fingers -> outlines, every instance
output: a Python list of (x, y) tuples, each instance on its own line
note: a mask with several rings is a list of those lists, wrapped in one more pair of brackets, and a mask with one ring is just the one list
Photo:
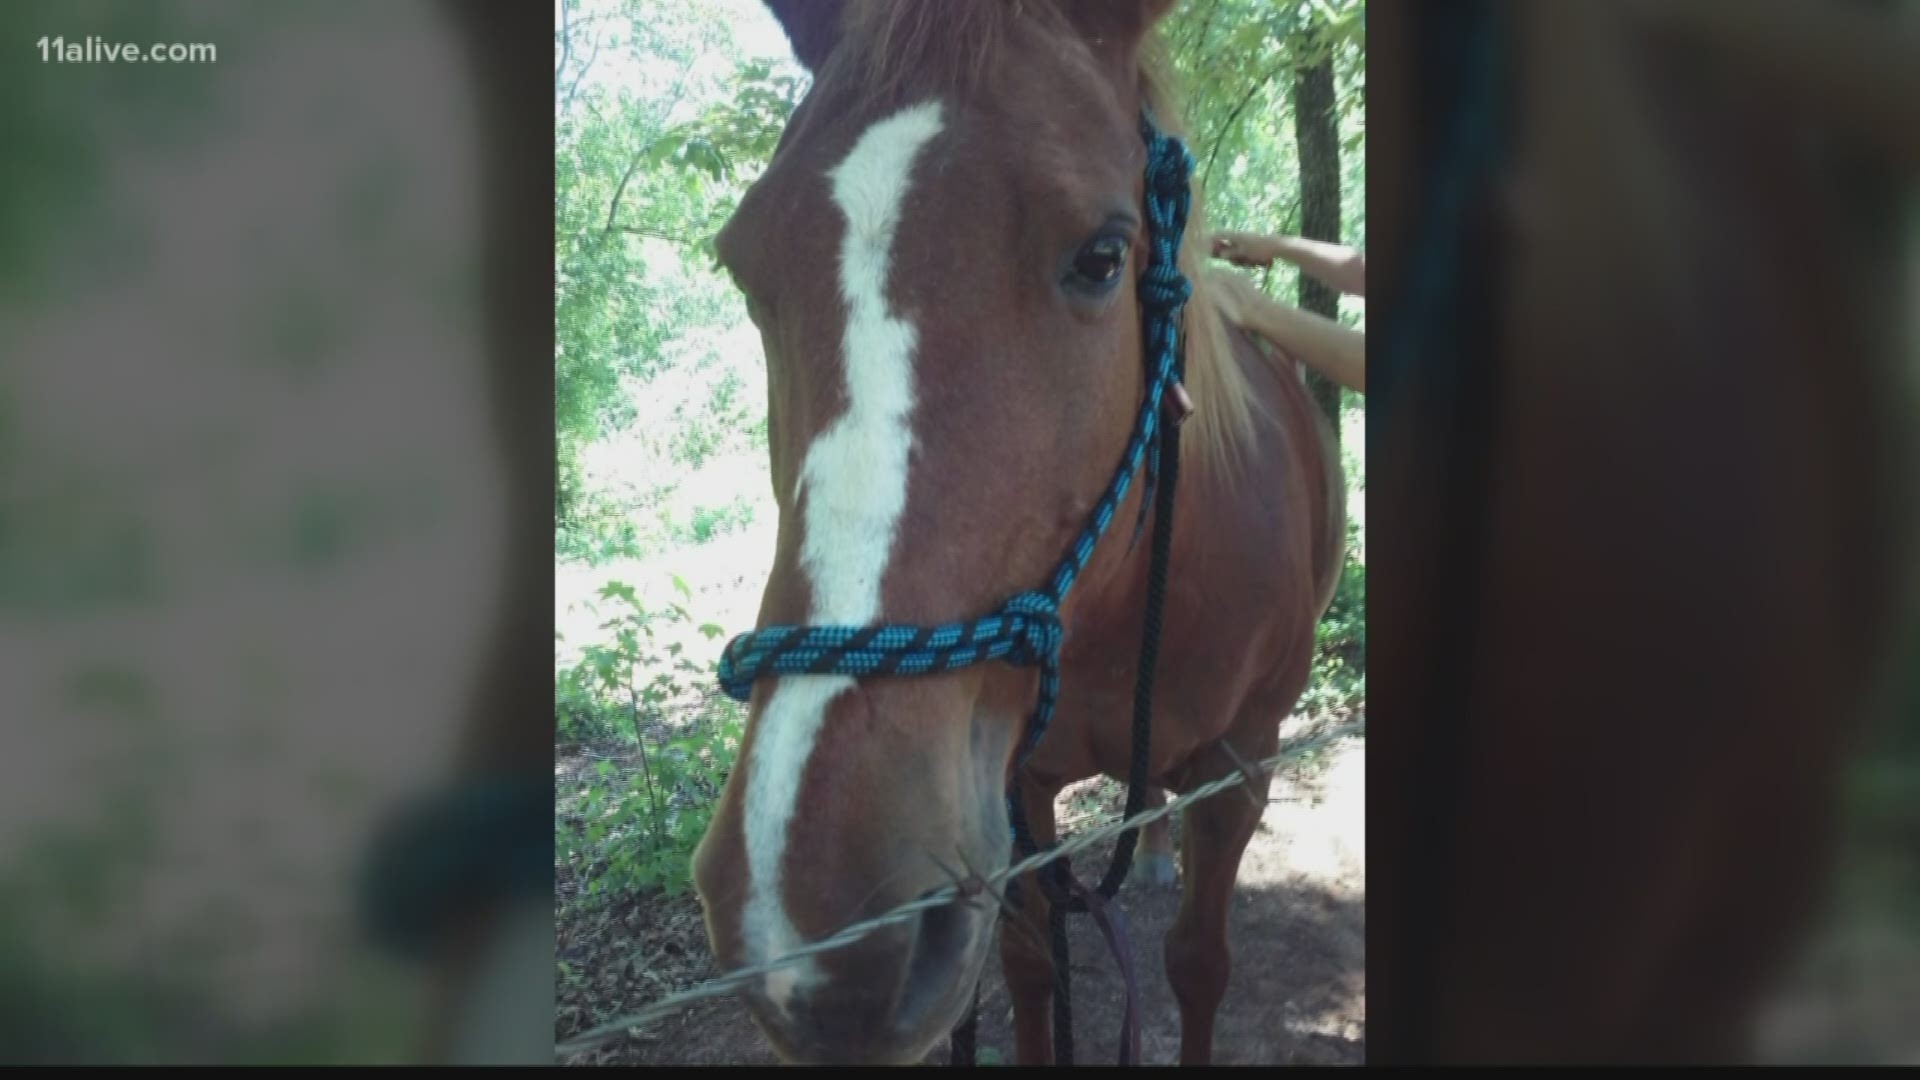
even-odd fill
[(1244, 234), (1232, 232), (1220, 232), (1213, 235), (1211, 241), (1211, 253), (1214, 258), (1222, 259), (1245, 268), (1257, 268), (1265, 266), (1270, 262), (1270, 258), (1261, 258), (1247, 241), (1248, 237)]
[(1214, 257), (1221, 259), (1241, 268), (1256, 269), (1264, 268), (1271, 261), (1258, 258), (1241, 249), (1222, 245), (1215, 248)]

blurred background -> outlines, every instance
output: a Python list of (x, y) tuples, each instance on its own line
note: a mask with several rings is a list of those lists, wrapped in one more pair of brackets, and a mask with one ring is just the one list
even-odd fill
[(1375, 287), (1369, 409), (1373, 489), (1372, 704), (1384, 723), (1370, 754), (1370, 1052), (1380, 1061), (1631, 1063), (1734, 1061), (1887, 1063), (1920, 1061), (1911, 1008), (1920, 989), (1920, 517), (1920, 201), (1920, 6), (1901, 0), (1530, 3), (1370, 5), (1370, 192)]
[[(484, 114), (458, 29), (431, 3), (21, 2), (0, 8), (0, 568), (0, 1060), (11, 1062), (335, 1062), (399, 1060), (416, 1050), (424, 1000), (416, 975), (365, 944), (357, 881), (376, 822), (450, 773), (482, 651), (502, 602), (504, 504), (500, 441), (490, 419), (480, 292)], [(102, 44), (195, 47), (176, 63), (106, 58)], [(529, 58), (544, 63), (546, 18), (535, 12)], [(526, 980), (549, 1002), (544, 958)]]

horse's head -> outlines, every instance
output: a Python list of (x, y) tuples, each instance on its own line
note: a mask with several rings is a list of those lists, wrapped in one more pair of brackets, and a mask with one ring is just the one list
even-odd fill
[[(1043, 586), (1105, 489), (1131, 433), (1144, 386), (1138, 275), (1146, 260), (1139, 50), (1171, 0), (939, 3), (771, 2), (815, 84), (716, 246), (763, 336), (768, 369), (770, 465), (781, 522), (760, 625), (933, 625), (987, 614), (1014, 595)], [(727, 968), (766, 961), (953, 882), (952, 872), (1004, 868), (1010, 848), (1005, 796), (1010, 761), (1037, 692), (1034, 669), (991, 663), (908, 677), (786, 676), (754, 684), (744, 745), (693, 866), (715, 952)], [(961, 1016), (992, 941), (993, 907), (954, 904), (767, 976), (748, 988), (748, 1004), (783, 1056), (798, 1060), (917, 1061)], [(1138, 482), (1062, 614), (1065, 624), (1124, 565)]]

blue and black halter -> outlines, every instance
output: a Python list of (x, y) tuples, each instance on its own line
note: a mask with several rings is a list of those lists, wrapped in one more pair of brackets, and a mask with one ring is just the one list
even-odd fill
[[(724, 692), (744, 704), (759, 678), (811, 674), (835, 674), (856, 677), (926, 674), (997, 660), (1040, 669), (1040, 691), (1015, 760), (1014, 778), (1046, 732), (1057, 703), (1063, 631), (1058, 612), (1106, 532), (1144, 460), (1148, 485), (1135, 528), (1136, 539), (1151, 504), (1155, 512), (1147, 602), (1135, 700), (1132, 755), (1126, 817), (1141, 812), (1147, 777), (1152, 692), (1179, 468), (1179, 421), (1161, 422), (1171, 396), (1183, 403), (1184, 356), (1179, 333), (1181, 312), (1192, 291), (1177, 262), (1190, 204), (1191, 154), (1180, 140), (1161, 133), (1148, 115), (1142, 114), (1140, 131), (1147, 148), (1145, 207), (1151, 254), (1137, 286), (1142, 310), (1146, 387), (1131, 437), (1105, 493), (1045, 587), (1016, 595), (987, 616), (935, 626), (769, 626), (743, 634), (729, 642), (718, 667)], [(1041, 880), (1052, 900), (1056, 963), (1062, 983), (1055, 995), (1056, 1051), (1061, 1063), (1071, 1063), (1071, 1034), (1067, 1014), (1064, 914), (1089, 910), (1086, 892), (1075, 887), (1065, 859), (1049, 863)], [(1097, 889), (1100, 899), (1111, 899), (1129, 871), (1137, 830), (1121, 833), (1113, 861)], [(1015, 781), (1010, 779), (1008, 800), (1014, 842), (1023, 858), (1036, 852)]]
[[(1018, 594), (986, 616), (934, 626), (769, 626), (743, 634), (730, 641), (719, 663), (719, 682), (731, 698), (748, 702), (754, 681), (765, 677), (811, 674), (835, 674), (856, 677), (926, 674), (997, 660), (1041, 668), (1040, 692), (1017, 758), (1021, 766), (1047, 730), (1056, 705), (1063, 634), (1058, 611), (1111, 523), (1144, 459), (1148, 470), (1149, 498), (1142, 501), (1141, 522), (1155, 494), (1168, 504), (1156, 518), (1155, 566), (1165, 564), (1160, 541), (1170, 536), (1172, 495), (1177, 477), (1177, 425), (1160, 422), (1170, 389), (1185, 376), (1178, 317), (1192, 290), (1176, 262), (1189, 204), (1190, 154), (1179, 140), (1162, 135), (1143, 117), (1142, 134), (1148, 146), (1146, 208), (1152, 254), (1139, 282), (1147, 362), (1146, 390), (1131, 437), (1113, 477), (1092, 515), (1044, 588)], [(1030, 855), (1032, 842), (1016, 824), (1016, 836)]]

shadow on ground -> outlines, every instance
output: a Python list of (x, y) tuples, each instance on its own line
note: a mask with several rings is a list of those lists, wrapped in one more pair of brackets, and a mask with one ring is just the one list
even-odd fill
[[(1230, 912), (1231, 977), (1215, 1024), (1214, 1064), (1363, 1064), (1365, 1003), (1364, 760), (1361, 746), (1350, 744), (1309, 777), (1275, 785), (1272, 801), (1244, 857)], [(691, 897), (653, 898), (592, 916), (563, 903), (558, 909), (560, 978), (556, 1037), (562, 1039), (719, 975), (707, 947), (697, 902)], [(777, 1060), (743, 1009), (733, 998), (699, 1001), (681, 1012), (562, 1064), (647, 1065), (777, 1064)], [(1142, 1055), (1147, 1065), (1179, 1062), (1180, 1013), (1164, 973), (1163, 942), (1180, 906), (1180, 888), (1130, 882), (1117, 898), (1128, 924), (1141, 999)], [(1075, 1061), (1084, 1065), (1115, 1062), (1125, 992), (1114, 959), (1090, 918), (1076, 915), (1070, 922)], [(995, 950), (982, 981), (978, 1040), (980, 1064), (1011, 1064), (1015, 1058), (1008, 997)], [(1084, 851), (1073, 863), (1081, 880), (1096, 881), (1110, 858), (1110, 843)], [(944, 1039), (925, 1061), (945, 1065), (949, 1050)]]

